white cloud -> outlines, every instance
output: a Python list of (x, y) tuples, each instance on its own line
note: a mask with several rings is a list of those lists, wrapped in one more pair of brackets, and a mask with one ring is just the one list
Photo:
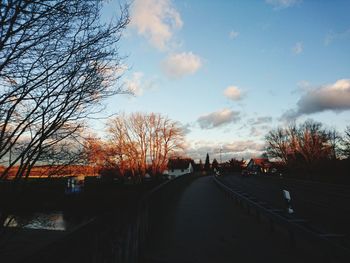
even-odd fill
[(275, 10), (276, 9), (283, 9), (294, 6), (301, 3), (303, 1), (301, 0), (265, 0), (266, 3), (273, 6)]
[(126, 88), (126, 92), (127, 90), (135, 96), (142, 96), (145, 90), (146, 91), (155, 90), (157, 87), (157, 79), (155, 78), (145, 78), (143, 73), (141, 72), (135, 72), (131, 75), (132, 76), (124, 81), (124, 87)]
[(132, 74), (132, 78), (130, 79), (126, 79), (124, 82), (125, 88), (126, 86), (127, 91), (131, 92), (132, 94), (136, 96), (140, 96), (143, 94), (143, 90), (141, 86), (141, 81), (144, 75), (142, 72), (136, 72)]
[(164, 51), (168, 49), (172, 39), (175, 30), (179, 29), (183, 26), (183, 22), (179, 13), (172, 4), (170, 0), (134, 0), (131, 11), (131, 18), (130, 25), (137, 29), (138, 34), (145, 36), (150, 42), (154, 46), (160, 50)]
[(302, 115), (315, 113), (324, 111), (328, 110), (336, 112), (342, 112), (340, 111), (350, 110), (350, 79), (341, 79), (332, 84), (320, 86), (313, 89), (307, 90), (301, 97), (297, 103), (297, 109), (289, 110), (283, 114), (282, 119), (294, 119)]
[(223, 109), (218, 111), (207, 114), (200, 117), (198, 119), (199, 126), (203, 129), (209, 129), (218, 127), (226, 125), (237, 121), (240, 120), (240, 112), (231, 110), (229, 109)]
[(304, 48), (303, 45), (303, 43), (301, 42), (297, 42), (292, 49), (293, 53), (297, 55), (302, 53)]
[(194, 54), (191, 52), (184, 52), (180, 53), (177, 53), (169, 55), (162, 63), (161, 65), (163, 70), (168, 77), (173, 78), (180, 78), (186, 75), (194, 74), (202, 65), (202, 59), (198, 56)]
[(242, 96), (241, 92), (239, 88), (235, 86), (231, 86), (227, 87), (224, 91), (224, 96), (232, 100), (236, 101), (241, 99), (242, 97)]
[(232, 30), (231, 30), (229, 34), (229, 38), (233, 40), (234, 39), (235, 39), (239, 36), (239, 32)]

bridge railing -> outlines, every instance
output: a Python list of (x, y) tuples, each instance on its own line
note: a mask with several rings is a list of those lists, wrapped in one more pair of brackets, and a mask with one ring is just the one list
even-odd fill
[(186, 184), (193, 178), (192, 174), (177, 177), (158, 186), (149, 192), (140, 200), (137, 211), (137, 215), (133, 217), (134, 221), (129, 224), (128, 233), (126, 243), (129, 244), (125, 253), (125, 259), (121, 262), (130, 263), (134, 263), (138, 262), (146, 240), (149, 233), (152, 227), (156, 222), (159, 214), (163, 213), (163, 209), (171, 198)]
[(214, 176), (215, 183), (232, 198), (242, 205), (244, 203), (249, 210), (254, 209), (258, 217), (263, 216), (269, 220), (271, 225), (271, 230), (273, 230), (275, 224), (279, 225), (288, 230), (289, 235), (292, 247), (296, 245), (296, 236), (299, 236), (311, 242), (320, 249), (320, 250), (324, 255), (325, 262), (334, 262), (334, 260), (339, 260), (335, 262), (349, 262), (350, 258), (350, 250), (338, 243), (334, 242), (331, 238), (337, 238), (342, 236), (324, 233), (318, 233), (305, 226), (306, 220), (285, 216), (282, 210), (278, 209), (268, 208), (266, 204), (247, 194), (238, 190), (233, 189), (218, 178)]

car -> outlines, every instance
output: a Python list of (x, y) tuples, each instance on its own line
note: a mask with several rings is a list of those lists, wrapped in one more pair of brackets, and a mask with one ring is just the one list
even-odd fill
[(248, 174), (251, 175), (256, 175), (259, 173), (257, 171), (253, 171), (252, 170), (248, 171)]

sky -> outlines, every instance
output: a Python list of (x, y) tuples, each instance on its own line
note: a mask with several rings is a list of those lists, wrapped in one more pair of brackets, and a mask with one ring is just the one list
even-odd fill
[[(264, 149), (264, 137), (269, 130), (293, 122), (299, 123), (309, 119), (322, 122), (328, 128), (335, 128), (341, 132), (350, 124), (350, 1), (342, 0), (325, 1), (302, 0), (262, 0), (238, 1), (220, 0), (216, 1), (204, 0), (134, 0), (130, 7), (130, 23), (124, 33), (120, 43), (120, 54), (126, 56), (122, 64), (127, 68), (121, 80), (125, 88), (133, 91), (134, 95), (117, 95), (107, 100), (105, 114), (141, 112), (158, 112), (182, 124), (186, 133), (187, 155), (197, 160), (204, 159), (207, 152), (214, 158), (219, 158), (220, 151), (222, 159), (258, 157)], [(117, 14), (118, 5), (111, 0), (103, 12), (104, 18)], [(101, 133), (105, 124), (101, 121), (93, 127)]]

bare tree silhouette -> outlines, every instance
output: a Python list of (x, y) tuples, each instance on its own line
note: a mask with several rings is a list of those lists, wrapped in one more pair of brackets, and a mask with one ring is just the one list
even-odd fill
[(26, 178), (35, 164), (41, 160), (65, 160), (62, 157), (64, 141), (73, 140), (84, 125), (84, 120), (92, 114), (102, 110), (101, 100), (114, 94), (123, 92), (118, 80), (120, 77), (121, 59), (118, 53), (118, 45), (122, 31), (129, 21), (128, 6), (121, 6), (118, 18), (107, 24), (101, 22), (100, 14), (103, 1), (78, 0), (66, 1), (44, 0), (38, 1), (18, 0), (16, 1), (2, 1), (0, 7), (0, 112), (0, 160), (6, 168), (0, 175), (1, 179), (6, 178), (10, 170), (14, 166), (18, 167), (15, 178)]
[(287, 166), (298, 166), (310, 172), (314, 170), (317, 165), (326, 160), (336, 160), (339, 146), (339, 136), (336, 131), (323, 128), (321, 123), (310, 121), (306, 121), (306, 122), (298, 126), (294, 124), (286, 128), (278, 128), (270, 131), (265, 137), (267, 145), (266, 150), (269, 156), (282, 160)]
[(347, 126), (345, 132), (343, 133), (345, 133), (341, 143), (342, 145), (341, 152), (344, 157), (349, 159), (350, 157), (350, 126)]

